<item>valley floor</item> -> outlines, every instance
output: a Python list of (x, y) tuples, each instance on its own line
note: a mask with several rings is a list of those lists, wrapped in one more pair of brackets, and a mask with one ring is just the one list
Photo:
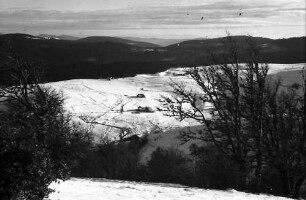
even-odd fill
[(64, 182), (50, 184), (52, 185), (49, 187), (54, 189), (57, 191), (50, 195), (48, 200), (121, 200), (150, 200), (154, 199), (165, 200), (234, 200), (242, 200), (246, 199), (251, 200), (285, 200), (286, 198), (261, 194), (261, 195), (250, 194), (233, 190), (222, 191), (187, 187), (180, 185), (172, 184), (150, 183), (144, 183), (124, 181), (119, 181), (104, 179), (83, 179), (73, 178)]

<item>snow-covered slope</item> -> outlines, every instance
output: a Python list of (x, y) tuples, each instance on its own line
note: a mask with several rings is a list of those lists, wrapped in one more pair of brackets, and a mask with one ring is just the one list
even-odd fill
[[(141, 161), (145, 162), (153, 151), (159, 146), (171, 148), (172, 147), (180, 149), (186, 153), (189, 153), (189, 147), (192, 142), (182, 145), (180, 140), (176, 138), (182, 130), (195, 129), (199, 129), (199, 123), (190, 120), (178, 121), (173, 118), (165, 116), (156, 109), (159, 105), (158, 99), (163, 95), (171, 95), (172, 91), (169, 83), (173, 81), (181, 83), (186, 87), (192, 88), (193, 91), (200, 91), (193, 81), (184, 74), (184, 68), (175, 68), (157, 74), (149, 75), (142, 74), (134, 77), (107, 80), (101, 79), (96, 80), (90, 79), (70, 80), (45, 84), (58, 90), (62, 91), (66, 99), (65, 108), (73, 115), (75, 120), (81, 122), (79, 117), (83, 115), (91, 116), (95, 117), (95, 121), (99, 123), (94, 129), (98, 139), (101, 136), (106, 136), (110, 138), (117, 138), (123, 127), (129, 129), (131, 133), (141, 135), (148, 134), (148, 143), (141, 152)], [(283, 71), (298, 70), (305, 66), (304, 62), (303, 64), (269, 64), (271, 74)], [(145, 107), (150, 107), (154, 112), (137, 112), (138, 106)], [(146, 98), (135, 98), (139, 94), (143, 94)], [(192, 141), (196, 143), (200, 141)]]
[[(88, 79), (63, 81), (45, 84), (61, 91), (62, 91), (66, 99), (66, 109), (73, 115), (77, 117), (84, 115), (88, 115), (97, 117), (96, 121), (105, 125), (96, 125), (94, 132), (98, 134), (103, 134), (107, 133), (111, 137), (116, 137), (121, 128), (130, 128), (133, 133), (140, 135), (154, 131), (160, 130), (164, 131), (181, 127), (197, 125), (194, 121), (178, 121), (170, 117), (165, 116), (160, 112), (156, 110), (159, 105), (158, 99), (163, 95), (167, 95), (171, 94), (171, 89), (169, 85), (170, 81), (182, 82), (186, 85), (191, 85), (192, 80), (184, 76), (167, 75), (169, 72), (152, 75), (138, 75), (134, 77), (108, 80), (99, 79), (97, 80)], [(153, 112), (138, 112), (138, 106), (145, 107), (150, 107)], [(143, 94), (146, 98), (135, 98), (139, 94)]]
[(145, 183), (122, 181), (118, 181), (103, 179), (78, 179), (74, 178), (59, 184), (55, 183), (51, 184), (50, 188), (57, 190), (49, 196), (49, 200), (150, 200), (154, 199), (163, 200), (232, 200), (286, 200), (287, 198), (271, 196), (261, 194), (261, 195), (250, 194), (233, 190), (223, 191), (213, 190), (194, 188), (171, 184), (163, 184)]
[(300, 70), (306, 67), (306, 63), (299, 63), (297, 64), (269, 64), (269, 74), (275, 74), (281, 72), (297, 70)]

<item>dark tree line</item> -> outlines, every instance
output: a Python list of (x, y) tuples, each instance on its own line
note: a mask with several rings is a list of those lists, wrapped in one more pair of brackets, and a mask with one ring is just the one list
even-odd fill
[[(203, 124), (204, 130), (199, 133), (183, 133), (182, 137), (185, 141), (196, 138), (212, 144), (226, 157), (238, 165), (241, 171), (245, 173), (246, 187), (249, 191), (262, 192), (264, 187), (262, 181), (269, 170), (275, 171), (282, 185), (280, 194), (297, 198), (306, 175), (306, 154), (305, 101), (305, 68), (303, 72), (304, 82), (284, 87), (281, 80), (275, 80), (268, 76), (269, 65), (259, 63), (260, 49), (249, 37), (247, 41), (248, 46), (243, 49), (250, 56), (247, 63), (239, 63), (239, 52), (236, 42), (230, 36), (223, 40), (225, 64), (202, 67), (195, 67), (186, 72), (200, 89), (200, 93), (186, 88), (181, 83), (171, 82), (175, 94), (171, 97), (164, 96), (160, 101), (162, 105), (161, 110), (165, 111), (166, 115), (173, 116), (181, 120), (191, 118)], [(208, 111), (204, 106), (208, 104), (213, 106)], [(212, 55), (213, 60), (217, 58)]]

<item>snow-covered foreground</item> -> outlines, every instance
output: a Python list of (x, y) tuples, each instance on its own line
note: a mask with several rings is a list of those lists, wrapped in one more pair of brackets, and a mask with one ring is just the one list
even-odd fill
[(261, 195), (250, 194), (233, 190), (224, 191), (203, 189), (187, 187), (179, 185), (167, 184), (156, 184), (121, 181), (102, 179), (81, 179), (73, 178), (69, 180), (58, 184), (55, 183), (51, 184), (50, 188), (57, 190), (49, 196), (49, 200), (150, 200), (154, 199), (163, 200), (246, 200), (244, 199), (253, 200), (284, 200), (288, 198), (270, 196), (261, 194)]

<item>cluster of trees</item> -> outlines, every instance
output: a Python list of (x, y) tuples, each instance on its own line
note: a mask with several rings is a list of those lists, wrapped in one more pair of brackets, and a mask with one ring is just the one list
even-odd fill
[(163, 148), (159, 147), (152, 152), (150, 160), (146, 163), (140, 163), (139, 154), (141, 148), (145, 143), (140, 144), (134, 141), (126, 143), (120, 142), (110, 141), (98, 144), (80, 160), (79, 164), (72, 169), (72, 177), (104, 178), (124, 180), (152, 182), (165, 183), (173, 183), (186, 185), (206, 188), (223, 189), (233, 188), (241, 190), (246, 190), (244, 183), (245, 179), (244, 173), (239, 168), (239, 166), (218, 152), (214, 146), (199, 147), (195, 146), (192, 147), (192, 157), (177, 149), (171, 148)]
[(71, 175), (75, 177), (105, 178), (114, 179), (133, 180), (142, 181), (144, 180), (143, 176), (144, 176), (143, 166), (139, 162), (139, 152), (142, 147), (146, 144), (146, 137), (140, 138), (129, 141), (120, 140), (118, 141), (111, 140), (107, 138), (104, 138), (98, 143), (80, 159), (77, 165), (73, 167)]
[(195, 182), (195, 176), (191, 159), (188, 156), (176, 149), (164, 149), (159, 147), (152, 153), (151, 158), (146, 164), (140, 162), (139, 154), (141, 149), (146, 143), (146, 137), (143, 137), (141, 143), (137, 142), (136, 140), (127, 142), (119, 141), (105, 141), (98, 144), (85, 155), (72, 170), (71, 176), (76, 177), (105, 178), (113, 179), (137, 181), (172, 183), (177, 183), (195, 186), (201, 186)]
[(91, 147), (92, 143), (92, 138), (91, 133), (72, 123), (71, 119), (63, 109), (64, 100), (62, 95), (52, 89), (41, 87), (38, 83), (39, 74), (35, 64), (24, 60), (19, 57), (11, 49), (1, 53), (1, 58), (0, 71), (7, 75), (7, 79), (2, 79), (0, 83), (0, 195), (1, 199), (42, 199), (48, 196), (51, 191), (48, 187), (52, 182), (69, 178), (71, 167), (75, 165), (81, 154)]
[[(164, 97), (160, 100), (166, 113), (179, 119), (191, 118), (203, 124), (205, 130), (200, 133), (185, 133), (181, 136), (185, 141), (196, 138), (201, 139), (208, 144), (213, 144), (215, 148), (224, 158), (228, 159), (238, 167), (240, 172), (244, 174), (246, 190), (257, 192), (275, 192), (272, 184), (263, 181), (273, 174), (282, 186), (276, 193), (284, 196), (299, 197), (300, 189), (305, 180), (306, 174), (306, 122), (305, 91), (306, 87), (305, 68), (301, 73), (303, 77), (303, 83), (297, 83), (287, 86), (282, 85), (282, 81), (274, 79), (268, 76), (268, 64), (262, 64), (258, 63), (260, 49), (251, 39), (247, 40), (247, 47), (243, 50), (249, 54), (249, 61), (243, 64), (239, 62), (239, 54), (237, 45), (232, 37), (227, 37), (223, 42), (225, 51), (223, 57), (226, 64), (204, 67), (196, 67), (188, 70), (188, 74), (201, 90), (200, 94), (189, 89), (178, 83), (172, 83), (175, 95), (171, 97)], [(208, 110), (202, 105), (212, 104), (212, 109)]]

